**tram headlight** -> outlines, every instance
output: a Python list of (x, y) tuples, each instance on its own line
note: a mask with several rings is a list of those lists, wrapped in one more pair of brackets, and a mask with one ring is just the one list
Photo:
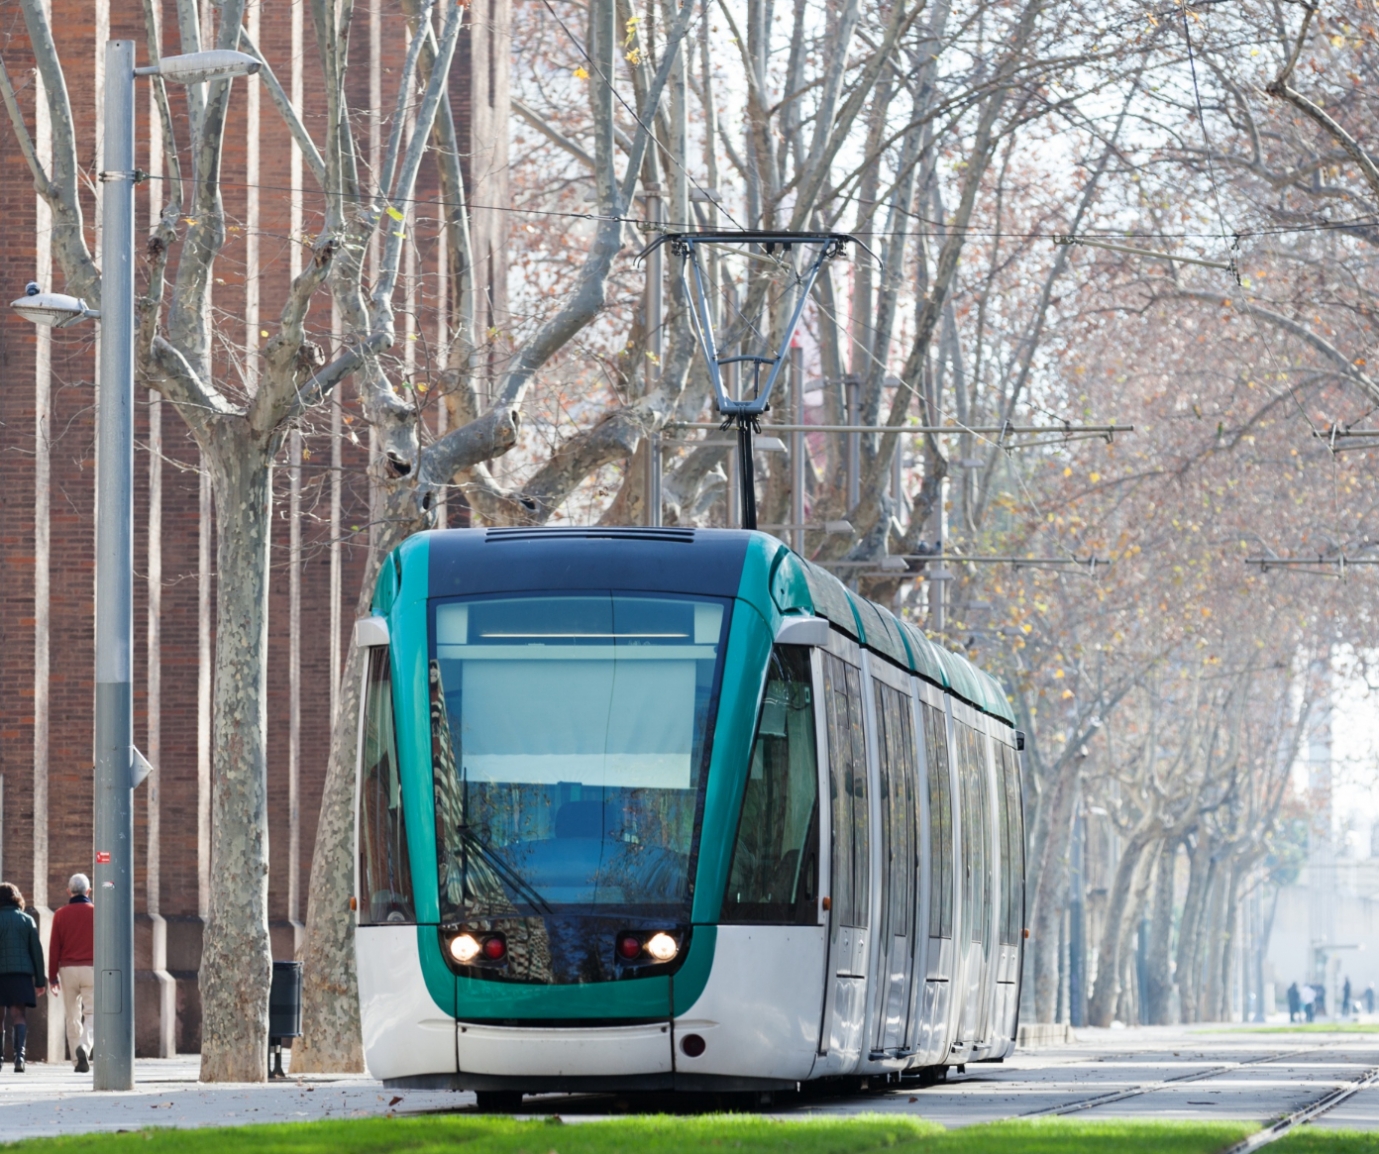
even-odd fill
[(449, 949), (452, 956), (456, 961), (462, 964), (467, 964), (473, 961), (480, 953), (482, 948), (479, 941), (470, 933), (461, 933), (452, 939), (449, 944)]
[(644, 947), (648, 955), (656, 961), (664, 963), (673, 960), (678, 953), (679, 946), (674, 937), (664, 932), (657, 932), (647, 939)]

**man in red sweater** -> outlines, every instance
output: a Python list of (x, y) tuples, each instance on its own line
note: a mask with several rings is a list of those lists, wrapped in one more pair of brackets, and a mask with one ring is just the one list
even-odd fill
[(60, 995), (63, 1001), (68, 1047), (74, 1059), (76, 1072), (88, 1072), (93, 1043), (94, 985), (94, 907), (89, 895), (90, 881), (86, 875), (77, 872), (69, 881), (69, 903), (56, 912), (52, 925), (48, 956), (49, 987), (54, 995)]

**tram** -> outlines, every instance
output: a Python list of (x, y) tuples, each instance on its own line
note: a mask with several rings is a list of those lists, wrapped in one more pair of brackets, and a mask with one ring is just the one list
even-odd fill
[(1014, 1049), (1024, 933), (1024, 847), (1019, 735), (1004, 693), (992, 678), (762, 532), (672, 528), (495, 528), (420, 533), (403, 543), (382, 566), (370, 616), (355, 624), (365, 659), (357, 802), (356, 960), (365, 1055), (370, 1072), (390, 1087), (475, 1089), (485, 1109), (514, 1109), (523, 1093), (590, 1090), (782, 1091), (814, 1079), (933, 1079), (964, 1063), (1001, 1059)]

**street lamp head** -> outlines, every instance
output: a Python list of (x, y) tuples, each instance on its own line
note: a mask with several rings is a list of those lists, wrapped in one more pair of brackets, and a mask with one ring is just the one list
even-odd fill
[(232, 50), (218, 49), (165, 57), (157, 64), (136, 68), (135, 75), (157, 75), (169, 81), (186, 84), (257, 74), (261, 67), (261, 61), (248, 54)]
[(32, 323), (58, 328), (66, 327), (89, 317), (99, 317), (99, 312), (88, 308), (84, 300), (66, 294), (41, 292), (37, 282), (30, 282), (26, 285), (25, 296), (11, 302), (11, 308)]

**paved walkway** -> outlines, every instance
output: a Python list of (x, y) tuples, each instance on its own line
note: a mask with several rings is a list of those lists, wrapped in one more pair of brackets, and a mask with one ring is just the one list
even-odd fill
[(197, 1082), (199, 1060), (195, 1055), (163, 1060), (141, 1059), (136, 1062), (136, 1089), (131, 1092), (92, 1092), (90, 1075), (77, 1075), (71, 1067), (32, 1063), (23, 1074), (15, 1074), (8, 1062), (0, 1073), (0, 1141), (77, 1132), (142, 1129), (151, 1126), (196, 1127), (383, 1115), (391, 1112), (428, 1111), (474, 1104), (474, 1095), (445, 1092), (391, 1092), (366, 1076), (316, 1076), (257, 1084), (203, 1085)]
[[(889, 1112), (934, 1120), (951, 1127), (1018, 1116), (1058, 1113), (1084, 1118), (1205, 1118), (1268, 1121), (1305, 1104), (1379, 1066), (1379, 1034), (1274, 1034), (1242, 1028), (1173, 1027), (1079, 1032), (1075, 1044), (1021, 1053), (1001, 1064), (975, 1065), (940, 1086), (825, 1098), (778, 1099), (769, 1111), (780, 1118)], [(200, 1085), (196, 1056), (164, 1060), (140, 1060), (136, 1065), (137, 1089), (129, 1093), (93, 1093), (89, 1076), (36, 1063), (20, 1076), (6, 1066), (0, 1074), (0, 1136), (7, 1140), (54, 1134), (167, 1126), (231, 1125), (473, 1109), (473, 1094), (438, 1091), (389, 1091), (365, 1076), (290, 1078), (265, 1085)], [(526, 1100), (526, 1111), (536, 1115), (558, 1113), (571, 1121), (606, 1117), (631, 1110), (703, 1108), (704, 1104), (666, 1097), (544, 1095)], [(1362, 1090), (1315, 1123), (1326, 1128), (1379, 1129), (1379, 1088)]]

